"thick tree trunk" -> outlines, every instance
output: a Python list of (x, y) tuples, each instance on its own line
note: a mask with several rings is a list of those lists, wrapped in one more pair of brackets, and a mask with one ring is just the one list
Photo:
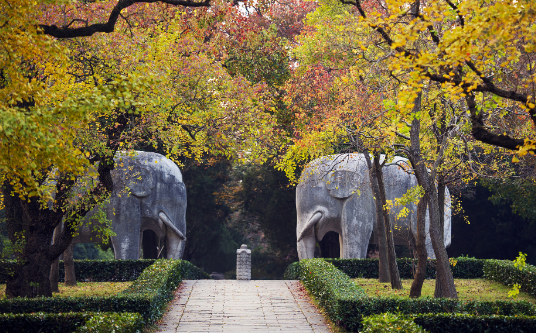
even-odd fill
[(390, 282), (390, 277), (388, 257), (388, 252), (385, 235), (385, 224), (383, 220), (383, 210), (377, 181), (376, 179), (377, 175), (374, 167), (370, 159), (369, 152), (365, 150), (364, 154), (369, 171), (369, 179), (371, 186), (371, 188), (374, 198), (376, 210), (376, 230), (378, 235), (379, 253), (379, 283), (386, 283)]
[(73, 256), (73, 250), (74, 244), (71, 243), (64, 252), (63, 255), (64, 264), (65, 272), (65, 286), (77, 286), (75, 271)]
[[(49, 280), (50, 278), (51, 291), (54, 292), (59, 292), (59, 288), (58, 284), (59, 278), (59, 258), (60, 257), (56, 258), (51, 266), (51, 270)], [(53, 243), (57, 243), (59, 241), (59, 237), (61, 232), (61, 224), (54, 229)]]
[[(438, 186), (438, 202), (439, 208), (439, 224), (440, 236), (444, 241), (444, 215), (445, 193), (445, 189), (446, 187), (440, 179)], [(436, 275), (436, 279), (434, 295), (435, 298), (439, 298), (446, 297), (443, 293), (441, 286), (439, 282)], [(450, 268), (450, 261), (449, 266)]]
[[(87, 199), (87, 204), (76, 208), (66, 218), (65, 225), (57, 243), (51, 244), (54, 229), (61, 223), (65, 213), (62, 208), (68, 205), (68, 192), (76, 182), (72, 175), (58, 175), (55, 187), (55, 201), (53, 207), (43, 207), (42, 203), (35, 197), (21, 199), (15, 191), (10, 179), (5, 180), (2, 188), (4, 199), (8, 236), (10, 240), (17, 247), (16, 254), (17, 263), (14, 267), (14, 274), (7, 279), (6, 294), (7, 298), (22, 297), (52, 296), (50, 281), (51, 264), (71, 244), (73, 231), (71, 227), (74, 221), (83, 217), (108, 194), (113, 192), (113, 181), (111, 173), (115, 165), (113, 158), (115, 152), (119, 147), (122, 132), (127, 126), (129, 120), (126, 113), (120, 113), (115, 120), (116, 125), (106, 131), (107, 137), (106, 146), (112, 150), (110, 156), (100, 156), (97, 171), (99, 178), (99, 185), (92, 189)], [(25, 188), (25, 184), (18, 183), (21, 187)]]
[[(420, 121), (415, 117), (413, 120), (410, 132), (411, 142), (411, 148), (408, 156), (415, 171), (418, 182), (424, 189), (429, 198), (430, 226), (429, 230), (433, 248), (436, 255), (436, 270), (437, 278), (441, 286), (443, 296), (449, 298), (457, 298), (457, 294), (443, 238), (441, 237), (442, 233), (439, 229), (440, 219), (440, 215), (438, 199), (438, 193), (435, 184), (435, 180), (431, 178), (425, 165), (421, 155), (419, 133), (420, 135)], [(420, 108), (420, 96), (415, 103), (415, 109)]]
[(426, 195), (419, 201), (417, 208), (417, 236), (415, 242), (415, 246), (418, 260), (416, 272), (410, 290), (410, 298), (417, 298), (421, 296), (422, 288), (426, 273), (427, 260), (426, 239), (425, 223), (426, 217), (426, 211), (428, 199)]
[(387, 248), (387, 252), (389, 267), (390, 278), (392, 289), (403, 289), (396, 260), (396, 255), (392, 230), (391, 218), (389, 212), (386, 208), (387, 201), (386, 197), (385, 186), (383, 180), (382, 166), (380, 164), (380, 153), (374, 155), (374, 163), (375, 173), (379, 191), (383, 217), (385, 236)]

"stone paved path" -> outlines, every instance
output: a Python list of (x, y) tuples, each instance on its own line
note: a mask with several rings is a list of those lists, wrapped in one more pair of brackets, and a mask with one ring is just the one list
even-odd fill
[(185, 280), (177, 290), (175, 298), (160, 324), (158, 332), (166, 333), (185, 332), (293, 332), (327, 333), (331, 332), (323, 317), (311, 303), (309, 298), (298, 281), (283, 281), (257, 280), (247, 281), (225, 280)]

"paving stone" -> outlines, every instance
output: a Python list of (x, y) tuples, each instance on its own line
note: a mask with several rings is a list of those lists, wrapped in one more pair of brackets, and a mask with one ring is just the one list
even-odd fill
[(157, 332), (162, 333), (195, 332), (212, 332), (216, 333), (225, 332), (297, 332), (326, 333), (331, 332), (323, 317), (311, 302), (307, 294), (299, 281), (229, 280), (185, 280), (177, 290), (175, 296), (161, 322)]

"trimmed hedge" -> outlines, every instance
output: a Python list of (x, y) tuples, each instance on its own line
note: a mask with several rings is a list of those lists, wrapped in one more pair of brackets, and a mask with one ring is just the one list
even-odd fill
[(405, 316), (397, 315), (389, 313), (384, 313), (363, 318), (362, 323), (363, 324), (362, 331), (364, 333), (382, 333), (386, 332), (407, 333), (422, 333), (426, 332), (423, 328), (415, 323), (412, 319)]
[(292, 271), (298, 271), (300, 279), (309, 291), (313, 294), (320, 304), (326, 311), (331, 320), (350, 331), (358, 331), (361, 327), (362, 317), (389, 312), (407, 314), (434, 313), (466, 313), (476, 315), (528, 315), (532, 316), (536, 315), (536, 307), (530, 303), (525, 301), (514, 302), (508, 301), (479, 302), (475, 301), (465, 302), (452, 299), (430, 299), (426, 298), (416, 299), (403, 299), (380, 297), (368, 297), (363, 290), (359, 287), (345, 274), (339, 270), (332, 264), (321, 259), (309, 259), (298, 262), (299, 268), (294, 267)]
[(71, 312), (69, 313), (42, 313), (20, 314), (0, 314), (0, 326), (5, 333), (36, 332), (40, 332), (44, 333), (51, 332), (101, 332), (105, 333), (117, 332), (132, 333), (141, 331), (144, 325), (143, 317), (136, 313), (96, 313), (92, 312), (76, 313)]
[(300, 278), (299, 273), (300, 275), (299, 268), (300, 270), (300, 266), (299, 262), (293, 262), (295, 263), (291, 263), (286, 269), (284, 273), (284, 280), (297, 280)]
[(363, 328), (362, 332), (367, 333), (397, 332), (406, 333), (412, 333), (429, 332), (438, 333), (449, 332), (466, 333), (489, 332), (501, 333), (520, 332), (536, 332), (536, 317), (524, 316), (504, 316), (492, 315), (484, 316), (455, 313), (425, 314), (407, 315), (386, 313), (363, 318)]
[(299, 262), (300, 267), (299, 272), (300, 279), (311, 293), (313, 294), (319, 303), (325, 310), (331, 320), (337, 323), (346, 322), (348, 315), (345, 303), (359, 302), (360, 300), (368, 298), (364, 289), (357, 285), (345, 274), (338, 269), (333, 265), (321, 259), (306, 259)]
[(520, 289), (536, 297), (536, 267), (528, 264), (520, 270), (519, 268), (515, 267), (513, 261), (501, 260), (492, 260), (486, 260), (483, 268), (484, 276), (485, 278), (510, 286), (516, 283), (520, 285)]
[[(352, 278), (378, 278), (378, 259), (330, 259), (325, 259), (336, 267)], [(451, 266), (454, 278), (463, 279), (483, 278), (483, 266), (487, 260), (462, 257), (454, 258), (457, 264), (453, 267)], [(417, 265), (417, 260), (409, 258), (399, 258), (397, 261), (400, 277), (403, 279), (413, 279), (413, 271)], [(435, 279), (436, 271), (436, 259), (428, 259), (425, 279)]]
[(58, 313), (63, 312), (82, 312), (86, 311), (105, 312), (131, 312), (141, 314), (145, 321), (151, 323), (160, 318), (168, 302), (172, 298), (174, 290), (183, 279), (205, 279), (210, 278), (207, 274), (187, 261), (179, 260), (165, 260), (157, 260), (141, 274), (133, 284), (119, 295), (104, 297), (76, 297), (54, 298), (36, 298), (32, 299), (18, 298), (0, 300), (0, 312), (9, 313), (52, 312)]
[[(157, 259), (141, 259), (139, 260), (74, 260), (75, 272), (78, 281), (92, 281), (96, 282), (121, 281), (135, 281), (143, 271), (154, 263)], [(9, 272), (15, 264), (16, 260), (0, 260), (0, 283), (6, 283)], [(60, 260), (59, 269), (60, 270), (59, 277), (60, 281), (64, 282), (64, 263)]]
[(536, 317), (532, 316), (513, 316), (491, 315), (481, 315), (461, 314), (457, 313), (451, 314), (442, 313), (440, 314), (424, 314), (412, 316), (413, 322), (422, 327), (428, 332), (439, 333), (447, 332), (468, 333), (487, 332), (492, 333), (508, 333), (515, 332), (522, 333), (536, 332)]

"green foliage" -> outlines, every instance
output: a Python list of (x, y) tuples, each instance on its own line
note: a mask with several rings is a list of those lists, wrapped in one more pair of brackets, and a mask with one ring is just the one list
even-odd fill
[(271, 25), (269, 28), (259, 31), (250, 31), (243, 40), (241, 46), (235, 38), (228, 43), (234, 44), (229, 46), (229, 54), (225, 64), (227, 71), (233, 76), (240, 74), (253, 83), (265, 82), (270, 86), (277, 86), (281, 85), (290, 77), (289, 60), (286, 47), (286, 43), (284, 39), (277, 37), (277, 29), (275, 25)]
[(350, 331), (358, 331), (362, 325), (362, 317), (389, 312), (405, 314), (438, 313), (466, 313), (476, 315), (505, 315), (509, 316), (520, 315), (527, 315), (532, 316), (536, 315), (536, 307), (530, 303), (525, 301), (514, 302), (506, 301), (481, 302), (477, 301), (462, 302), (455, 299), (440, 298), (434, 299), (404, 299), (381, 297), (368, 297), (362, 289), (354, 284), (347, 275), (343, 273), (333, 265), (321, 259), (310, 259), (298, 261), (300, 279), (309, 291), (324, 309), (332, 321)]
[(423, 328), (413, 322), (413, 320), (404, 316), (396, 315), (389, 313), (383, 313), (385, 314), (376, 315), (362, 318), (363, 328), (360, 332), (369, 333), (398, 332), (403, 333), (411, 333), (418, 332), (416, 333), (426, 332)]
[(5, 313), (0, 315), (0, 326), (5, 333), (34, 332), (72, 332), (78, 327), (83, 325), (94, 313), (89, 312), (83, 313), (79, 312), (79, 313), (72, 312), (66, 313), (47, 313), (40, 312), (36, 313), (18, 314)]
[(153, 265), (144, 270), (132, 285), (121, 294), (107, 297), (76, 297), (54, 298), (37, 298), (33, 299), (21, 298), (8, 299), (0, 301), (0, 312), (7, 313), (25, 313), (50, 311), (59, 312), (81, 312), (88, 311), (111, 312), (128, 312), (139, 313), (146, 322), (153, 322), (161, 317), (167, 304), (173, 295), (173, 291), (183, 279), (207, 279), (208, 275), (187, 261), (179, 260), (156, 260)]
[[(155, 259), (141, 259), (139, 260), (74, 260), (75, 273), (79, 281), (92, 281), (96, 282), (119, 281), (135, 281), (145, 269), (155, 263)], [(0, 260), (0, 282), (5, 282), (7, 279), (7, 275), (12, 269), (16, 262), (15, 260)], [(64, 263), (60, 260), (60, 281), (63, 282), (64, 276)]]
[(516, 267), (514, 262), (503, 260), (495, 260), (486, 260), (483, 269), (485, 279), (486, 278), (503, 284), (509, 286), (513, 286), (518, 283), (520, 289), (532, 295), (536, 296), (536, 267), (532, 265), (527, 264), (524, 268), (520, 269)]
[[(494, 193), (479, 183), (475, 186), (472, 186), (466, 189), (460, 199), (463, 213), (452, 217), (452, 243), (448, 250), (449, 256), (454, 257), (462, 255), (466, 255), (483, 259), (503, 259), (514, 260), (520, 251), (527, 254), (527, 263), (536, 265), (536, 224), (514, 213), (509, 203), (503, 201), (499, 202), (492, 200)], [(467, 216), (466, 221), (462, 215)], [(506, 191), (500, 194), (505, 195)]]
[(208, 272), (227, 272), (236, 267), (236, 251), (244, 241), (239, 233), (226, 225), (226, 220), (231, 212), (230, 208), (215, 195), (220, 191), (229, 177), (230, 165), (228, 161), (216, 161), (208, 165), (201, 165), (191, 160), (187, 160), (182, 170), (184, 182), (187, 188), (188, 206), (186, 213), (187, 233), (187, 240), (183, 258), (188, 261)]
[(113, 333), (117, 332), (128, 333), (132, 333), (141, 332), (144, 325), (143, 317), (137, 313), (98, 313), (90, 317), (83, 326), (79, 327), (76, 331), (76, 333), (88, 333), (92, 332), (97, 333)]
[(296, 211), (295, 190), (290, 184), (284, 173), (274, 169), (273, 165), (265, 164), (261, 166), (249, 166), (245, 168), (237, 168), (235, 174), (240, 181), (235, 198), (241, 203), (239, 207), (241, 214), (236, 223), (247, 230), (253, 220), (255, 226), (259, 228), (264, 237), (262, 241), (266, 246), (254, 248), (252, 256), (252, 278), (257, 279), (281, 279), (287, 266), (293, 261), (298, 259), (296, 248)]
[(527, 220), (536, 221), (536, 211), (534, 208), (534, 202), (536, 202), (536, 187), (533, 179), (527, 178), (520, 178), (518, 179), (492, 180), (483, 180), (481, 183), (493, 193), (489, 199), (496, 205), (503, 204), (509, 204), (513, 212)]
[(110, 248), (106, 251), (105, 251), (95, 243), (79, 243), (74, 245), (73, 252), (73, 258), (75, 259), (106, 260), (110, 260), (114, 259), (114, 255)]
[[(324, 259), (331, 263), (346, 274), (351, 278), (378, 278), (378, 259)], [(463, 279), (469, 279), (480, 278), (484, 275), (482, 269), (486, 260), (462, 257), (459, 257), (455, 266), (451, 267), (454, 278)], [(417, 260), (409, 258), (401, 258), (396, 259), (401, 279), (413, 279), (413, 271), (417, 265)], [(435, 279), (435, 275), (436, 259), (429, 259), (427, 265), (426, 274), (425, 279)]]
[(298, 262), (294, 262), (287, 267), (284, 273), (284, 279), (287, 280), (298, 280), (300, 276), (300, 263)]
[[(299, 272), (300, 279), (309, 291), (316, 298), (320, 305), (326, 312), (330, 319), (336, 323), (340, 323), (347, 328), (352, 328), (357, 324), (353, 322), (353, 318), (349, 317), (348, 309), (347, 305), (368, 298), (363, 289), (355, 284), (347, 275), (343, 273), (330, 263), (320, 259), (306, 259), (299, 262), (300, 267)], [(351, 318), (350, 323), (347, 319)]]
[(20, 314), (4, 314), (0, 315), (0, 325), (4, 333), (35, 332), (92, 332), (105, 333), (120, 332), (129, 333), (140, 332), (144, 324), (143, 318), (138, 313), (102, 313), (86, 312), (48, 313), (38, 312), (40, 313)]
[(466, 333), (481, 332), (507, 333), (514, 332), (534, 332), (536, 329), (536, 317), (532, 316), (525, 316), (479, 315), (456, 313), (449, 314), (445, 313), (437, 314), (421, 314), (412, 316), (415, 323), (425, 328), (429, 332), (439, 333), (448, 332)]

